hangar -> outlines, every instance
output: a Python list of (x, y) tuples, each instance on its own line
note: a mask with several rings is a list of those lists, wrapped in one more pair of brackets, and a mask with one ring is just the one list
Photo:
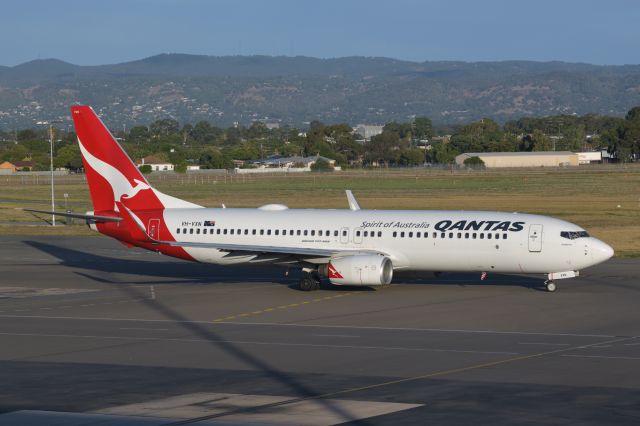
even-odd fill
[(466, 159), (474, 157), (480, 158), (484, 163), (486, 168), (509, 167), (545, 167), (574, 166), (578, 166), (578, 154), (567, 151), (540, 151), (536, 152), (488, 152), (464, 153), (456, 156), (455, 160), (457, 165), (463, 166)]

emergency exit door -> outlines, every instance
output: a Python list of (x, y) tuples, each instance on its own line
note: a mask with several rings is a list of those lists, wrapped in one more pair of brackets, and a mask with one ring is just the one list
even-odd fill
[(528, 247), (530, 252), (540, 252), (542, 247), (542, 237), (543, 225), (539, 224), (532, 224), (529, 228), (529, 232)]

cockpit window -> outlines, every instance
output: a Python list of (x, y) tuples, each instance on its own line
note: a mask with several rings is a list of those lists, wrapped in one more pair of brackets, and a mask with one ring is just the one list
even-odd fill
[(589, 237), (589, 234), (585, 231), (563, 231), (562, 230), (561, 235), (562, 238), (566, 238), (572, 240), (579, 238), (585, 237)]

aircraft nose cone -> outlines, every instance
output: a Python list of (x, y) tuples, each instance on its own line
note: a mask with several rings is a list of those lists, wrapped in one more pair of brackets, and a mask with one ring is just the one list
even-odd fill
[(591, 245), (592, 256), (595, 261), (599, 263), (603, 262), (609, 259), (614, 255), (614, 251), (612, 247), (605, 243), (599, 240), (595, 239)]

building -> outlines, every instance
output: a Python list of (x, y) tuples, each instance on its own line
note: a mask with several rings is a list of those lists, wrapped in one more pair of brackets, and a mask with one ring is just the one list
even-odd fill
[(602, 159), (603, 159), (601, 151), (596, 151), (592, 152), (581, 152), (577, 153), (578, 155), (578, 160), (579, 164), (581, 164), (602, 163)]
[(358, 124), (354, 129), (354, 131), (363, 137), (365, 141), (369, 141), (372, 137), (381, 134), (384, 126), (378, 125), (374, 125)]
[(495, 152), (463, 153), (455, 157), (456, 164), (463, 166), (466, 159), (474, 157), (479, 157), (487, 168), (510, 167), (547, 167), (570, 166), (576, 166), (579, 164), (578, 159), (578, 154), (567, 151), (541, 151), (537, 152)]
[(233, 162), (236, 164), (235, 173), (245, 174), (256, 173), (283, 173), (306, 172), (310, 172), (313, 165), (320, 159), (326, 161), (333, 170), (338, 171), (342, 169), (338, 166), (335, 166), (335, 160), (317, 155), (308, 157), (296, 156), (289, 157), (273, 156), (264, 159), (248, 162), (253, 167), (247, 168), (240, 168), (239, 163)]
[(162, 160), (152, 155), (142, 158), (138, 163), (138, 167), (145, 165), (151, 166), (152, 171), (174, 171), (174, 165), (168, 162)]
[(6, 171), (3, 173), (14, 173), (18, 171), (32, 171), (34, 165), (32, 161), (16, 161), (12, 162), (6, 161), (0, 164), (0, 170)]
[(250, 162), (254, 165), (263, 168), (310, 168), (319, 159), (325, 160), (331, 167), (335, 167), (335, 160), (317, 155), (308, 157), (298, 156), (285, 157), (275, 156), (269, 157), (265, 159), (257, 160)]

